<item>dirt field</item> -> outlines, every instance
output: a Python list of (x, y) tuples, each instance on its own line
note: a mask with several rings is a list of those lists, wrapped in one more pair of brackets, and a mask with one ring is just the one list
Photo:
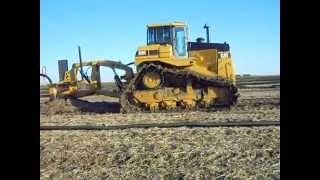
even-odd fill
[[(172, 128), (162, 129), (158, 128), (103, 131), (40, 131), (40, 167), (41, 179), (280, 179), (280, 127), (258, 127), (256, 128)], [(119, 106), (117, 98), (108, 97), (99, 95), (82, 98), (92, 103), (70, 100), (66, 101), (62, 100), (50, 103), (45, 103), (46, 99), (40, 99), (41, 125), (64, 125), (97, 124), (101, 125), (143, 123), (195, 121), (260, 121), (265, 120), (280, 121), (280, 87), (249, 87), (240, 88), (240, 96), (238, 105), (231, 109), (214, 112), (149, 113), (123, 114), (116, 113)]]

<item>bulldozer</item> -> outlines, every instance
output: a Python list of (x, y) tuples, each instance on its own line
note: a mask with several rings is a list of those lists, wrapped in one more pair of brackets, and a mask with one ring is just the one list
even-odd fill
[(223, 106), (229, 107), (236, 103), (239, 95), (235, 83), (235, 76), (234, 65), (231, 56), (229, 44), (225, 43), (210, 43), (209, 36), (209, 28), (206, 24), (204, 27), (207, 33), (207, 42), (203, 42), (204, 38), (198, 38), (196, 42), (188, 42), (188, 27), (186, 23), (179, 21), (169, 23), (153, 24), (147, 24), (147, 44), (139, 47), (138, 48), (135, 55), (135, 64), (137, 68), (137, 72), (128, 85), (125, 91), (121, 94), (120, 101), (122, 108), (122, 112), (151, 111), (184, 109), (203, 108), (207, 109), (212, 107)]
[[(136, 74), (128, 65), (118, 62), (109, 60), (82, 62), (81, 57), (81, 52), (79, 47), (79, 55), (80, 63), (73, 64), (72, 68), (69, 72), (63, 65), (61, 70), (63, 78), (58, 84), (52, 84), (49, 90), (52, 97), (78, 97), (92, 94), (101, 88), (100, 71), (100, 66), (110, 67), (115, 74), (114, 79), (119, 91), (119, 100), (121, 107), (121, 112), (125, 113), (143, 111), (151, 112), (166, 111), (173, 111), (183, 109), (209, 109), (220, 106), (227, 107), (234, 105), (237, 101), (239, 94), (235, 84), (236, 80), (234, 66), (231, 56), (230, 47), (226, 42), (222, 43), (211, 43), (209, 35), (209, 26), (205, 25), (207, 39), (205, 43), (203, 38), (197, 38), (195, 42), (188, 41), (188, 36), (189, 32), (187, 24), (181, 21), (175, 21), (170, 23), (150, 24), (147, 25), (147, 43), (137, 48), (135, 55), (134, 65), (136, 66)], [(92, 66), (92, 72), (90, 77), (83, 72), (83, 66)], [(126, 74), (120, 77), (115, 72), (115, 68), (124, 70)], [(76, 79), (78, 71), (81, 75), (81, 80)]]

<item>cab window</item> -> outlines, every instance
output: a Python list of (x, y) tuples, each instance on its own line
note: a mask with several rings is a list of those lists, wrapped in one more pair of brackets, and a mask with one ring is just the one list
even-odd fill
[(185, 31), (183, 27), (176, 27), (175, 30), (175, 48), (176, 56), (186, 56), (187, 51), (186, 46), (186, 36)]
[(171, 37), (170, 28), (169, 26), (165, 26), (163, 27), (152, 27), (148, 28), (147, 33), (147, 44), (171, 44)]

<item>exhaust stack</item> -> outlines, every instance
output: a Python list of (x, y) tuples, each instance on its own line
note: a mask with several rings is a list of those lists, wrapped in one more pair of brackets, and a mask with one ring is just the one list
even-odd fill
[(203, 27), (205, 29), (206, 29), (207, 44), (208, 43), (210, 43), (209, 34), (209, 26), (206, 25), (206, 23)]

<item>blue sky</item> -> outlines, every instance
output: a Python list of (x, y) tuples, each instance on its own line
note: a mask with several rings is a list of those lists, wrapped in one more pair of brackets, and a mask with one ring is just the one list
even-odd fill
[[(163, 0), (159, 1), (143, 0), (75, 0), (40, 0), (40, 66), (46, 66), (48, 74), (56, 83), (58, 79), (57, 59), (69, 59), (69, 68), (73, 62), (78, 62), (77, 45), (81, 46), (83, 60), (105, 59), (120, 60), (124, 63), (132, 62), (137, 47), (146, 43), (146, 24), (179, 20), (185, 21), (189, 26), (190, 40), (194, 41), (198, 37), (205, 37), (205, 31), (202, 27), (206, 22), (210, 27), (211, 39), (215, 42), (229, 42), (237, 74), (256, 74), (260, 75), (275, 74), (280, 74), (280, 4), (279, 0), (189, 0)], [(102, 81), (109, 81), (113, 79), (112, 69), (102, 68)]]

